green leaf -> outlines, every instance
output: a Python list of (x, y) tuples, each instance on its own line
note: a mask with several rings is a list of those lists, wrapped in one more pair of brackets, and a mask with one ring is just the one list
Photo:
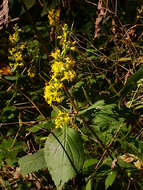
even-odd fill
[(92, 180), (90, 179), (86, 185), (86, 186), (85, 190), (92, 190)]
[(104, 106), (104, 100), (100, 100), (96, 102), (91, 106), (85, 109), (78, 112), (78, 115), (81, 115), (92, 109), (102, 109)]
[(142, 109), (143, 107), (143, 105), (138, 105), (140, 106), (135, 107), (135, 110), (140, 109)]
[(137, 82), (141, 79), (143, 78), (143, 66), (141, 66), (140, 69), (129, 78), (124, 88), (122, 89), (121, 94), (121, 98), (123, 98), (134, 89), (137, 87)]
[(131, 58), (129, 57), (122, 57), (117, 61), (122, 62), (131, 61)]
[(35, 172), (43, 168), (47, 168), (47, 167), (44, 157), (44, 152), (42, 148), (41, 150), (40, 150), (37, 152), (31, 155), (27, 155), (19, 159), (20, 172), (21, 172), (23, 176), (27, 175), (28, 173)]
[(5, 76), (4, 78), (8, 80), (13, 81), (17, 80), (17, 76)]
[(111, 171), (107, 177), (106, 176), (105, 185), (105, 189), (109, 189), (107, 188), (112, 185), (117, 175), (117, 171)]
[(96, 164), (98, 161), (97, 159), (89, 159), (85, 161), (84, 164), (84, 168), (87, 168), (91, 166)]
[(55, 135), (50, 134), (47, 139), (45, 145), (45, 150), (44, 148), (45, 154), (45, 158), (49, 171), (51, 174), (53, 180), (58, 188), (61, 189), (62, 185), (70, 179), (71, 179), (77, 175), (78, 171), (82, 168), (83, 162), (83, 149), (81, 139), (77, 132), (73, 129), (69, 128), (64, 128), (62, 129), (55, 129), (54, 133), (53, 134)]
[[(24, 2), (28, 10), (33, 7), (36, 2), (36, 0), (24, 0)], [(22, 8), (20, 15), (21, 13), (21, 16), (24, 12), (25, 14), (25, 11), (23, 7)]]
[(122, 118), (120, 114), (116, 111), (116, 105), (114, 104), (104, 104), (104, 105), (100, 111), (100, 109), (95, 111), (95, 114), (93, 111), (94, 116), (92, 120), (90, 121), (91, 123), (90, 127), (92, 127), (95, 132), (96, 130), (96, 133), (100, 139), (101, 139), (103, 143), (107, 145), (112, 140), (113, 136), (116, 132), (119, 126), (121, 126), (125, 125), (124, 122), (124, 118)]

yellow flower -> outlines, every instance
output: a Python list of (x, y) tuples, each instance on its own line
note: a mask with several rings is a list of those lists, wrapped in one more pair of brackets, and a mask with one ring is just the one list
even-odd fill
[(9, 49), (10, 56), (11, 55), (15, 54), (13, 53), (16, 52), (16, 48), (11, 48), (13, 49)]
[[(61, 39), (62, 43), (61, 42), (62, 47), (62, 52), (60, 49), (56, 49), (55, 51), (51, 53), (51, 58), (52, 56), (54, 60), (52, 62), (51, 70), (52, 74), (51, 79), (48, 85), (45, 86), (44, 93), (44, 97), (48, 104), (52, 105), (53, 102), (58, 102), (59, 104), (62, 100), (61, 95), (62, 95), (62, 91), (63, 83), (62, 81), (66, 80), (68, 81), (72, 81), (75, 76), (76, 75), (74, 69), (73, 71), (74, 64), (75, 66), (75, 61), (69, 56), (67, 54), (70, 48), (73, 47), (73, 43), (67, 40), (68, 36), (68, 30), (67, 25), (64, 25), (63, 31), (63, 35), (56, 38)], [(48, 16), (50, 24), (50, 25), (54, 25), (55, 23), (55, 14), (58, 18), (59, 16), (59, 12), (55, 12), (54, 8), (53, 10), (52, 8), (49, 12)], [(58, 122), (56, 126), (61, 126), (63, 125), (59, 123), (62, 122), (67, 122), (69, 119), (68, 115), (63, 121), (63, 118), (62, 117), (58, 119), (59, 120), (55, 122)]]
[(21, 50), (17, 49), (19, 48), (15, 49), (17, 48), (11, 48), (13, 49), (9, 49), (9, 54), (11, 55), (7, 57), (10, 59), (12, 59), (10, 58), (14, 59), (14, 63), (9, 65), (11, 66), (10, 67), (14, 69), (14, 70), (19, 66), (23, 66), (24, 65), (23, 60), (23, 56)]
[(18, 36), (18, 35), (19, 34), (15, 33), (11, 35), (9, 35), (9, 40), (12, 44), (13, 43), (17, 42)]
[(33, 72), (32, 71), (30, 67), (27, 72), (29, 77), (31, 78), (35, 77), (35, 73)]
[(57, 102), (60, 103), (62, 101), (61, 96), (61, 89), (62, 85), (60, 84), (58, 80), (54, 79), (56, 80), (51, 80), (48, 85), (45, 86), (44, 93), (44, 97), (47, 102), (47, 103), (51, 105), (53, 102)]
[(53, 72), (55, 76), (59, 76), (57, 75), (62, 74), (63, 70), (65, 69), (64, 66), (64, 62), (59, 61), (61, 62), (59, 62), (55, 61), (52, 65), (51, 71)]
[(49, 23), (51, 26), (55, 26), (58, 22), (60, 17), (60, 9), (56, 10), (53, 8), (49, 10), (48, 15)]
[(23, 60), (22, 59), (22, 53), (19, 51), (15, 53), (14, 56), (16, 62)]
[(74, 70), (70, 71), (71, 70), (64, 72), (64, 77), (60, 80), (62, 81), (66, 80), (71, 81), (72, 81), (72, 80), (75, 76), (75, 71)]
[(57, 39), (61, 39), (63, 37), (61, 35), (57, 37)]
[(60, 52), (60, 50), (58, 49), (56, 49), (55, 52), (52, 52), (51, 55), (54, 59), (57, 59), (61, 57)]
[(25, 44), (21, 44), (20, 49), (23, 50), (24, 50), (25, 46)]
[(17, 32), (14, 33), (9, 35), (9, 41), (13, 44), (18, 42), (19, 40), (19, 33)]
[(55, 121), (56, 128), (63, 128), (65, 125), (70, 124), (71, 120), (71, 118), (69, 114), (70, 113), (67, 113), (59, 111), (59, 113), (55, 120)]
[(61, 102), (61, 98), (60, 97), (56, 97), (56, 102), (60, 103)]
[(8, 59), (10, 59), (10, 61), (14, 62), (10, 64), (10, 67), (14, 69), (13, 70), (17, 69), (18, 66), (22, 66), (24, 65), (23, 62), (23, 57), (22, 53), (25, 47), (25, 45), (24, 44), (20, 45), (19, 44), (19, 39), (20, 41), (19, 34), (21, 31), (21, 30), (16, 24), (13, 29), (14, 29), (14, 33), (9, 35), (9, 41), (11, 42), (13, 47), (8, 50), (8, 51), (10, 55), (9, 54)]
[(72, 66), (72, 68), (75, 64), (75, 61), (70, 58), (71, 57), (66, 57), (65, 60), (66, 58), (66, 63)]

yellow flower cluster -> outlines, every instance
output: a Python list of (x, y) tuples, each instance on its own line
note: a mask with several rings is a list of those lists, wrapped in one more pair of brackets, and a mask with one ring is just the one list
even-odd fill
[(28, 76), (31, 78), (35, 77), (35, 74), (32, 70), (32, 68), (29, 68), (27, 71)]
[(59, 109), (59, 113), (55, 120), (56, 129), (57, 128), (62, 128), (68, 124), (72, 123), (71, 122), (71, 118), (69, 114), (70, 113), (61, 112)]
[(139, 14), (143, 13), (143, 4), (141, 7), (137, 9)]
[(52, 26), (57, 26), (55, 25), (59, 22), (60, 14), (60, 9), (56, 10), (53, 8), (49, 10), (48, 14), (49, 24)]
[(61, 101), (61, 91), (62, 85), (63, 84), (59, 83), (59, 81), (55, 79), (56, 80), (50, 80), (49, 84), (45, 86), (44, 95), (44, 97), (48, 104), (52, 105), (52, 101), (53, 103), (54, 101), (60, 103)]
[(17, 45), (18, 44), (20, 39), (19, 34), (21, 31), (21, 30), (16, 24), (14, 27), (14, 33), (9, 35), (9, 40), (11, 43), (13, 47), (9, 49), (9, 57), (8, 57), (12, 62), (11, 61), (10, 66), (13, 70), (17, 70), (16, 69), (19, 65), (20, 67), (24, 65), (23, 60), (23, 56), (22, 54), (25, 47), (25, 44)]
[[(52, 105), (53, 102), (58, 102), (59, 104), (62, 100), (61, 96), (62, 94), (62, 85), (65, 80), (70, 81), (72, 81), (75, 76), (75, 71), (73, 70), (74, 64), (75, 66), (75, 61), (70, 57), (67, 54), (71, 45), (70, 41), (67, 40), (68, 35), (67, 26), (66, 24), (63, 29), (63, 37), (62, 50), (58, 49), (51, 53), (51, 57), (55, 58), (54, 59), (52, 63), (51, 70), (52, 74), (51, 79), (47, 85), (45, 87), (44, 93), (44, 97), (48, 104)], [(57, 37), (60, 38), (61, 40), (61, 37)]]
[(16, 31), (14, 33), (9, 35), (9, 41), (13, 44), (18, 42), (19, 40), (19, 34), (21, 31), (21, 30), (17, 25), (17, 23), (14, 27), (14, 31)]
[(54, 58), (54, 62), (53, 62), (51, 70), (53, 74), (52, 77), (52, 79), (57, 78), (59, 78), (60, 81), (69, 80), (67, 81), (72, 81), (72, 80), (75, 76), (75, 71), (72, 69), (75, 64), (75, 61), (73, 60), (69, 57), (68, 56), (64, 58), (62, 56), (62, 51), (61, 53), (59, 49), (56, 50), (56, 51), (51, 54), (51, 56)]
[[(11, 48), (8, 50), (9, 54), (8, 59), (9, 57), (10, 63), (11, 64), (9, 64), (12, 70), (13, 71), (14, 71), (19, 67), (20, 67), (24, 66), (24, 62), (23, 51), (24, 51), (26, 47), (26, 43), (22, 42), (20, 42), (20, 37), (19, 35), (22, 30), (16, 25), (15, 25), (13, 29), (14, 29), (14, 33), (9, 35), (9, 40), (11, 44)], [(31, 78), (33, 78), (35, 75), (36, 74), (32, 71), (34, 71), (34, 66), (33, 68), (30, 64), (29, 68), (27, 68), (27, 75)]]
[(137, 9), (137, 14), (136, 18), (139, 19), (143, 19), (143, 5)]

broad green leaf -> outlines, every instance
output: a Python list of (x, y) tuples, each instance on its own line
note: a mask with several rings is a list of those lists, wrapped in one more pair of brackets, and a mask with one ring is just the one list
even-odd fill
[(73, 129), (69, 128), (65, 128), (61, 129), (55, 129), (54, 134), (55, 135), (50, 134), (46, 140), (44, 152), (45, 152), (45, 158), (47, 165), (48, 168), (53, 180), (58, 188), (60, 189), (64, 183), (76, 176), (77, 172), (82, 168), (83, 162), (83, 149), (81, 139), (77, 132)]
[(44, 157), (44, 153), (43, 149), (41, 150), (40, 150), (37, 152), (31, 155), (27, 155), (19, 159), (20, 172), (21, 172), (23, 176), (27, 175), (28, 173), (35, 172), (43, 168), (46, 168), (47, 167)]
[(78, 112), (78, 115), (81, 115), (92, 109), (102, 109), (104, 106), (104, 100), (100, 100), (96, 102), (91, 106), (85, 109)]
[(103, 143), (107, 145), (111, 140), (116, 132), (119, 126), (123, 126), (124, 120), (118, 112), (116, 112), (116, 105), (112, 104), (103, 104), (105, 105), (101, 108), (103, 109), (95, 110), (96, 111), (92, 120), (91, 121), (91, 125), (90, 125), (96, 132), (96, 133), (100, 139), (101, 139)]
[(112, 185), (117, 175), (117, 171), (111, 171), (108, 175), (105, 180), (105, 189), (109, 189), (107, 188)]

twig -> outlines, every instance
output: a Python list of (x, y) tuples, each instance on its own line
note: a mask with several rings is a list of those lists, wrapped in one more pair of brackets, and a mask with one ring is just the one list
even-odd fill
[(27, 124), (32, 125), (38, 123), (42, 121), (45, 121), (43, 120), (39, 120), (35, 121), (31, 121), (23, 122), (25, 121), (21, 122), (17, 122), (7, 123), (0, 123), (0, 127), (10, 125), (24, 124), (27, 125), (25, 124), (29, 125)]

